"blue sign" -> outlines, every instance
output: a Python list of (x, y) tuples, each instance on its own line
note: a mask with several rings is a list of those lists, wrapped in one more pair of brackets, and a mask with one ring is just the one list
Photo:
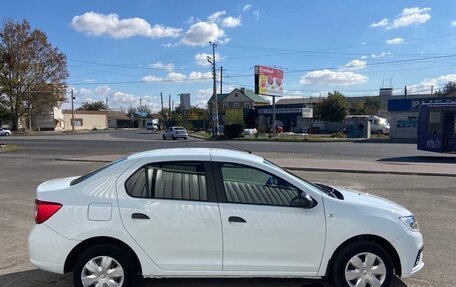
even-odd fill
[(388, 110), (389, 112), (396, 111), (411, 111), (412, 105), (412, 100), (410, 99), (391, 99), (389, 100), (388, 101)]
[(456, 102), (456, 98), (454, 97), (448, 98), (450, 97), (433, 97), (431, 98), (425, 98), (403, 99), (392, 99), (388, 100), (388, 111), (390, 112), (401, 111), (418, 111), (422, 103), (439, 103), (452, 102)]

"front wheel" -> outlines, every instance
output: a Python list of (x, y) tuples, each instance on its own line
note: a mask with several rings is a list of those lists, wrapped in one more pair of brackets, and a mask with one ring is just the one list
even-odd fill
[(5, 133), (5, 136), (10, 136), (12, 134), (8, 133)]
[(165, 135), (162, 135), (163, 140), (167, 140), (166, 139)]
[(361, 241), (351, 244), (340, 251), (335, 260), (333, 266), (333, 279), (336, 286), (341, 287), (374, 287), (389, 286), (393, 276), (393, 264), (391, 259), (387, 252), (380, 246), (374, 243)]
[(131, 287), (135, 285), (135, 267), (131, 256), (123, 249), (113, 245), (98, 245), (89, 249), (82, 254), (76, 263), (73, 275), (74, 285), (77, 287), (110, 286), (121, 287)]

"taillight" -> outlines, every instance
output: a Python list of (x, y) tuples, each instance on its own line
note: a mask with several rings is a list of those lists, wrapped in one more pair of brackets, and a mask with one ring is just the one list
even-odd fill
[(39, 200), (35, 200), (35, 222), (36, 224), (40, 224), (44, 222), (54, 215), (62, 206), (62, 204), (58, 203), (41, 201)]

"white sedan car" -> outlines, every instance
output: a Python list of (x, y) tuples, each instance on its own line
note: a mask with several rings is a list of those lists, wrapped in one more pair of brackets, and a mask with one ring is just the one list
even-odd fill
[(186, 140), (188, 137), (188, 133), (186, 129), (182, 127), (178, 126), (175, 126), (168, 128), (163, 134), (162, 136), (164, 140), (171, 138), (171, 139), (175, 140), (179, 138), (182, 138)]
[(332, 278), (337, 286), (388, 286), (393, 276), (409, 277), (424, 267), (422, 259), (423, 239), (414, 217), (410, 211), (390, 201), (371, 195), (307, 182), (264, 159), (246, 152), (218, 149), (183, 148), (148, 151), (123, 158), (82, 176), (57, 179), (45, 182), (37, 188), (36, 201), (35, 224), (29, 236), (30, 262), (39, 268), (56, 273), (73, 272), (75, 286), (133, 286), (137, 275), (145, 277), (265, 277)]
[(0, 136), (9, 136), (11, 135), (11, 131), (7, 129), (1, 128), (0, 129)]

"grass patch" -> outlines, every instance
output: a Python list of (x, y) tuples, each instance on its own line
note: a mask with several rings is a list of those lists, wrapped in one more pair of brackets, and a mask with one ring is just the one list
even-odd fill
[(0, 144), (0, 152), (8, 152), (20, 150), (22, 148), (18, 145), (2, 144)]

